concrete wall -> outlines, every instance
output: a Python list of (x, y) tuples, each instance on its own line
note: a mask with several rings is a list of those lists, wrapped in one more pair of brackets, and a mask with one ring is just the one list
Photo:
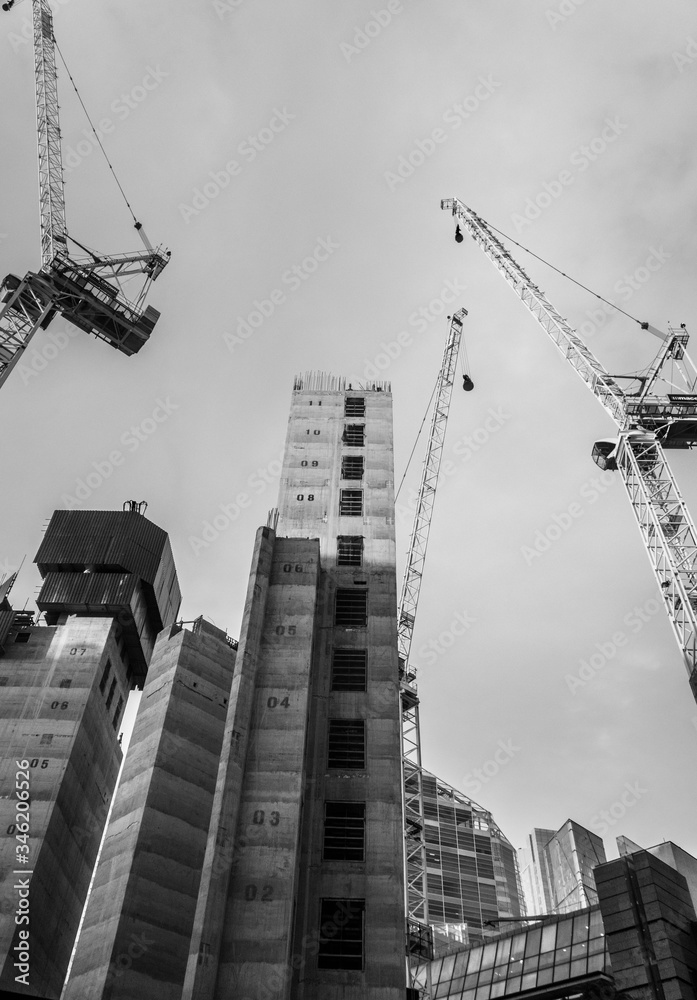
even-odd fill
[(197, 632), (166, 630), (157, 639), (135, 726), (64, 999), (172, 1000), (181, 996), (221, 748), (235, 655), (221, 631), (200, 621)]
[[(61, 991), (122, 757), (113, 723), (120, 698), (127, 699), (128, 683), (117, 637), (117, 627), (112, 619), (68, 617), (64, 625), (31, 628), (28, 643), (13, 642), (11, 633), (4, 657), (0, 659), (0, 676), (6, 679), (0, 704), (0, 758), (3, 763), (0, 792), (0, 828), (4, 832), (15, 823), (15, 783), (16, 761), (28, 760), (30, 801), (29, 902), (29, 992), (57, 999)], [(13, 923), (18, 900), (15, 851), (18, 843), (14, 835), (0, 839), (0, 963), (4, 963), (0, 986), (22, 990), (11, 955), (22, 927)], [(103, 692), (98, 688), (107, 662), (111, 664), (108, 683)]]
[[(312, 671), (311, 703), (304, 780), (304, 804), (297, 911), (291, 962), (293, 1000), (356, 1000), (366, 998), (402, 1000), (405, 994), (405, 914), (404, 910), (400, 719), (396, 625), (396, 586), (393, 479), (392, 401), (389, 392), (321, 392), (305, 390), (294, 392), (281, 482), (279, 535), (319, 537), (322, 566)], [(317, 960), (321, 899), (365, 899), (365, 953), (363, 970), (319, 969)], [(341, 800), (366, 802), (366, 852), (364, 862), (323, 861), (324, 802)], [(328, 719), (365, 719), (367, 760), (365, 770), (327, 770)], [(331, 691), (332, 652), (336, 646), (368, 649), (368, 679), (366, 692)], [(368, 624), (360, 630), (334, 626), (334, 607), (337, 588), (368, 592)], [(337, 537), (343, 535), (364, 537), (362, 566), (337, 566)], [(339, 515), (341, 489), (363, 489), (364, 508), (362, 517)], [(365, 472), (361, 481), (340, 479), (342, 456), (363, 456)], [(358, 448), (342, 441), (345, 426), (365, 423), (365, 445)], [(346, 395), (365, 399), (365, 416), (345, 416)]]

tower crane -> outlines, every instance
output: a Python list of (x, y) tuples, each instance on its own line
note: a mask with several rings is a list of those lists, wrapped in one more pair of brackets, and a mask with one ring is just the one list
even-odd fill
[[(170, 254), (160, 247), (152, 248), (137, 221), (136, 226), (146, 246), (146, 251), (112, 256), (95, 254), (67, 235), (61, 152), (53, 17), (48, 0), (32, 0), (32, 7), (38, 148), (41, 249), (41, 266), (37, 273), (29, 271), (22, 279), (10, 273), (0, 284), (0, 386), (4, 383), (38, 329), (45, 329), (57, 313), (85, 332), (91, 333), (127, 355), (135, 354), (148, 339), (160, 315), (153, 307), (143, 305), (149, 287), (168, 263)], [(135, 275), (143, 277), (140, 290), (135, 298), (126, 295), (122, 282)], [(73, 256), (68, 249), (68, 239), (85, 252), (85, 256)], [(10, 11), (16, 0), (6, 0), (1, 9)]]
[(435, 401), (415, 512), (398, 611), (398, 644), (400, 673), (403, 809), (405, 845), (405, 877), (408, 932), (407, 952), (415, 958), (427, 957), (428, 949), (422, 938), (429, 920), (428, 909), (422, 770), (419, 720), (419, 702), (416, 685), (416, 667), (409, 662), (416, 613), (422, 581), (428, 539), (435, 498), (464, 319), (468, 311), (462, 308), (451, 316), (443, 358), (434, 393)]
[[(668, 449), (695, 447), (697, 443), (697, 372), (688, 375), (686, 347), (689, 338), (684, 325), (665, 334), (646, 323), (640, 325), (661, 340), (660, 351), (646, 373), (638, 377), (639, 389), (630, 392), (618, 383), (627, 376), (611, 376), (510, 254), (483, 219), (456, 198), (443, 199), (441, 209), (451, 211), (457, 223), (456, 240), (461, 243), (464, 228), (487, 255), (616, 423), (619, 436), (594, 443), (591, 456), (602, 469), (620, 472), (675, 635), (683, 656), (693, 694), (697, 701), (697, 533), (664, 453)], [(682, 384), (677, 386), (663, 374), (668, 362), (675, 362)]]

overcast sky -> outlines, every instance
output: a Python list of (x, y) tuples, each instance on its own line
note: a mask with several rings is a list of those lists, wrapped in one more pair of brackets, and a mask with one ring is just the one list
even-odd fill
[[(472, 240), (454, 243), (452, 218), (439, 210), (441, 197), (458, 197), (499, 228), (642, 320), (695, 326), (695, 199), (694, 112), (697, 81), (697, 13), (691, 0), (380, 0), (334, 4), (256, 0), (66, 0), (56, 7), (56, 36), (134, 210), (151, 239), (172, 249), (172, 261), (149, 296), (163, 316), (142, 353), (129, 359), (85, 334), (40, 333), (0, 394), (3, 439), (0, 577), (28, 558), (11, 597), (16, 607), (32, 601), (40, 583), (32, 561), (45, 523), (58, 506), (119, 510), (125, 499), (148, 500), (147, 516), (170, 533), (184, 598), (184, 619), (203, 615), (237, 636), (255, 530), (274, 504), (294, 373), (310, 369), (391, 380), (394, 395), (396, 475), (400, 480), (438, 373), (450, 311), (467, 307), (465, 339), (475, 391), (453, 396), (444, 460), (451, 462), (437, 499), (414, 645), (420, 676), (424, 764), (490, 810), (516, 847), (533, 827), (558, 828), (569, 816), (603, 836), (610, 856), (618, 833), (646, 846), (668, 838), (697, 855), (697, 708), (621, 480), (601, 474), (589, 457), (594, 440), (613, 433), (610, 419)], [(29, 0), (0, 15), (0, 269), (20, 275), (39, 266), (38, 206)], [(60, 82), (68, 225), (72, 235), (105, 253), (139, 248), (126, 211), (63, 73)], [(515, 255), (613, 373), (638, 369), (650, 362), (658, 343), (629, 320), (597, 311), (596, 301), (515, 248)], [(683, 493), (697, 514), (697, 463), (692, 453), (671, 453)], [(419, 479), (416, 461), (403, 490), (397, 522), (400, 575), (411, 526), (407, 498)], [(544, 553), (533, 547), (550, 527), (557, 537)]]

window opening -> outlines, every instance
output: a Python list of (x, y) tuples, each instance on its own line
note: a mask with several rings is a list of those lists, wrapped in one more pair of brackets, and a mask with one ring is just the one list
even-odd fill
[(347, 969), (361, 971), (363, 967), (364, 943), (364, 921), (365, 899), (321, 899), (319, 948), (317, 962), (318, 968), (335, 969)]
[(325, 860), (356, 861), (365, 861), (365, 802), (325, 802), (325, 818), (323, 856)]
[(362, 516), (363, 512), (363, 490), (344, 489), (340, 491), (340, 510), (339, 512), (341, 516)]
[(328, 767), (335, 769), (365, 769), (365, 720), (354, 720), (332, 719), (329, 722), (328, 754)]
[(365, 444), (365, 424), (347, 424), (344, 429), (343, 440), (346, 445), (353, 447), (363, 447)]
[(365, 415), (365, 397), (345, 397), (345, 416), (350, 417), (359, 417)]
[(367, 614), (368, 592), (364, 590), (338, 589), (336, 593), (335, 614), (335, 626), (350, 628), (362, 628), (367, 626)]
[(341, 691), (365, 691), (367, 678), (367, 649), (337, 648), (333, 650), (332, 671), (332, 690)]
[(337, 541), (337, 565), (358, 566), (362, 566), (363, 544), (363, 536), (338, 536)]
[(342, 457), (341, 478), (345, 480), (362, 480), (364, 473), (364, 456), (360, 455), (356, 456), (347, 455)]
[(110, 660), (107, 660), (99, 686), (99, 690), (103, 695), (111, 670), (111, 664)]
[(112, 681), (110, 688), (109, 693), (106, 700), (106, 709), (109, 709), (113, 700), (117, 682), (115, 677)]

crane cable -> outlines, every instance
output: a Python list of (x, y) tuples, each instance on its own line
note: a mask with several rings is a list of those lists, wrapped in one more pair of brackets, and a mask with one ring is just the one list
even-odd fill
[(65, 71), (73, 87), (98, 144), (103, 154), (107, 164), (122, 195), (125, 203), (133, 219), (134, 223), (136, 229), (140, 230), (141, 226), (136, 217), (104, 148), (98, 133), (91, 119), (63, 56), (54, 35), (53, 40), (55, 47), (58, 52)]
[(439, 375), (432, 392), (418, 432), (410, 455), (406, 467), (395, 496), (395, 503), (396, 503), (408, 472), (412, 460), (427, 418), (438, 386)]
[(495, 227), (487, 220), (486, 225), (491, 229), (535, 258), (545, 264), (553, 270), (590, 294), (643, 327), (644, 322), (631, 315), (613, 302), (606, 299), (583, 284), (559, 269), (552, 264)]

